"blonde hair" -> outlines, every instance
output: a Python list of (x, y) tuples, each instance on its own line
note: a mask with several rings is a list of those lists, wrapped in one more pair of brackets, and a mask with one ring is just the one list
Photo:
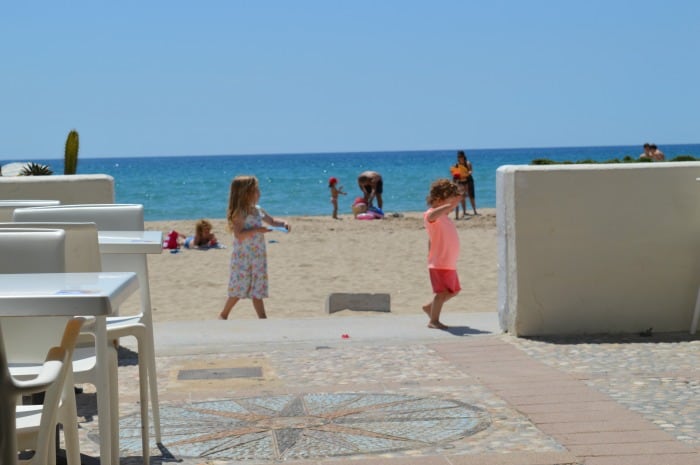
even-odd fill
[(208, 220), (204, 219), (200, 219), (195, 225), (195, 231), (194, 242), (193, 240), (195, 246), (203, 246), (208, 245), (211, 240), (212, 236), (210, 233), (205, 239), (204, 234), (204, 230), (207, 229), (212, 230), (212, 224)]
[(196, 224), (195, 227), (195, 231), (196, 235), (201, 236), (203, 233), (205, 228), (210, 230), (212, 229), (212, 225), (208, 220), (204, 219), (200, 219)]
[(458, 185), (450, 180), (445, 178), (434, 181), (431, 186), (429, 194), (426, 199), (428, 205), (432, 205), (436, 201), (440, 201), (460, 195), (460, 190)]
[(228, 225), (229, 231), (233, 231), (233, 219), (238, 216), (245, 216), (250, 213), (255, 209), (255, 198), (256, 192), (259, 188), (258, 180), (255, 176), (244, 175), (237, 176), (232, 180), (230, 188), (229, 202), (226, 216)]

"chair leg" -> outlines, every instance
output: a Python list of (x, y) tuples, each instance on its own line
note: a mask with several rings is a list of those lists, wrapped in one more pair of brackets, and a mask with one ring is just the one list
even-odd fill
[(698, 294), (696, 299), (696, 303), (692, 320), (690, 329), (690, 333), (691, 335), (695, 334), (698, 325), (698, 321), (700, 318), (700, 287), (698, 290)]
[(62, 404), (59, 410), (59, 421), (63, 427), (63, 432), (65, 443), (65, 448), (67, 465), (81, 465), (80, 451), (77, 418), (77, 408), (74, 389), (72, 370), (69, 370), (65, 381)]
[(147, 350), (144, 346), (144, 337), (137, 337), (138, 344), (139, 358), (138, 364), (139, 368), (139, 382), (141, 417), (141, 427), (142, 447), (143, 461), (144, 465), (150, 465), (150, 460), (149, 421), (148, 410), (149, 397), (148, 394), (148, 378), (149, 380), (148, 366), (143, 356)]
[(162, 443), (158, 392), (155, 353), (152, 330), (145, 329), (143, 338), (144, 352), (143, 363), (146, 365), (148, 373), (148, 379), (154, 430), (157, 445)]
[[(110, 342), (108, 342), (108, 355), (110, 367), (109, 371), (110, 375), (110, 400), (109, 398), (111, 421), (111, 455), (112, 463), (117, 464), (120, 462), (119, 435), (119, 411), (118, 388), (118, 353), (116, 347)], [(97, 396), (101, 395), (98, 391)]]

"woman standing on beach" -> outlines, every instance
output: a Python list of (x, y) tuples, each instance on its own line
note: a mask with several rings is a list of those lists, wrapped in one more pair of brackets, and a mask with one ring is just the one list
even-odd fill
[[(475, 216), (477, 213), (475, 203), (475, 192), (473, 176), (472, 177), (473, 170), (471, 162), (468, 160), (464, 151), (460, 150), (457, 154), (457, 163), (450, 169), (454, 181), (458, 184), (462, 191), (462, 198), (461, 202), (463, 214), (462, 218), (466, 216), (466, 197), (468, 196)], [(455, 209), (455, 219), (459, 219), (459, 205)]]
[(271, 230), (261, 224), (264, 222), (274, 227), (282, 227), (289, 231), (290, 227), (287, 222), (280, 220), (275, 220), (257, 205), (260, 197), (260, 193), (258, 180), (253, 176), (238, 176), (231, 182), (227, 218), (229, 230), (233, 233), (234, 237), (231, 261), (231, 270), (228, 288), (228, 297), (219, 316), (220, 319), (227, 319), (235, 304), (242, 298), (251, 298), (257, 316), (262, 319), (266, 317), (263, 299), (268, 297), (268, 284), (266, 246), (264, 234)]

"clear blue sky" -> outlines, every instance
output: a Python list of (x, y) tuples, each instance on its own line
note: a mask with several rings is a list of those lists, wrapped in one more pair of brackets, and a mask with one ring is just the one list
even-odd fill
[(0, 11), (0, 159), (62, 158), (65, 137), (73, 127), (81, 133), (80, 157), (276, 153), (570, 146), (689, 143), (700, 143), (700, 1), (538, 0), (486, 1), (398, 0), (160, 1), (48, 1), (6, 2)]

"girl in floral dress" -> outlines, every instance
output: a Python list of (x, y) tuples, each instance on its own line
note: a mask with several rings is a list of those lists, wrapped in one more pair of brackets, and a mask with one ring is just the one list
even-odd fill
[(220, 319), (227, 319), (232, 309), (239, 300), (245, 298), (250, 298), (257, 315), (261, 319), (266, 317), (263, 299), (268, 297), (268, 284), (266, 246), (264, 234), (272, 230), (267, 227), (263, 226), (263, 222), (275, 227), (282, 227), (289, 231), (290, 227), (288, 223), (282, 220), (275, 220), (257, 205), (260, 197), (260, 193), (258, 180), (253, 176), (238, 176), (233, 179), (230, 188), (229, 204), (227, 212), (228, 226), (234, 237), (231, 261), (231, 271), (228, 289), (228, 297), (219, 316)]

